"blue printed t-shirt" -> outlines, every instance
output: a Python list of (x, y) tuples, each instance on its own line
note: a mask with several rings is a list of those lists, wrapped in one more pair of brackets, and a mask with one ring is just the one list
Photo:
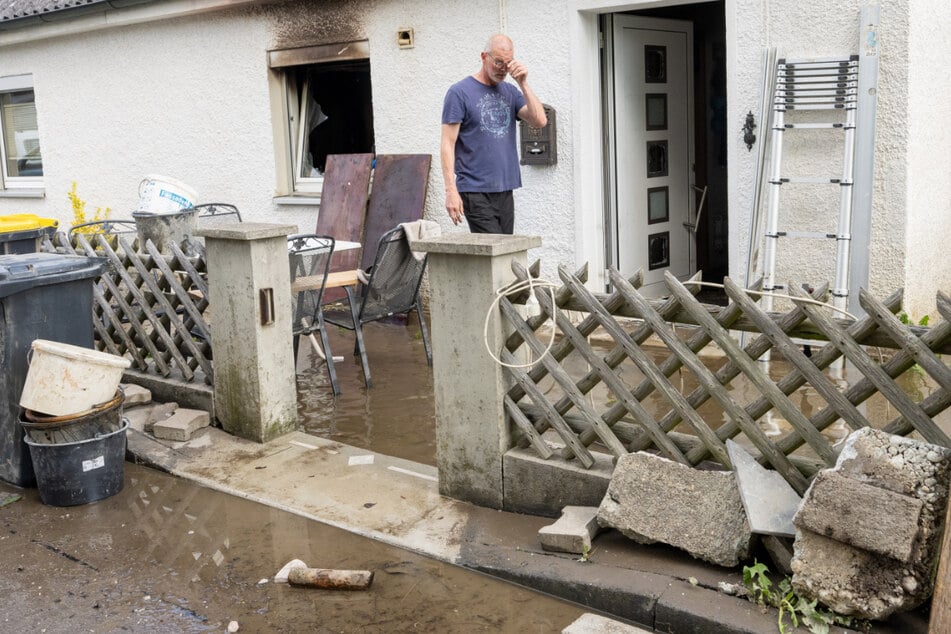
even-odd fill
[(455, 169), (457, 190), (461, 192), (502, 192), (512, 190), (521, 186), (516, 140), (516, 127), (517, 113), (525, 104), (525, 98), (515, 86), (504, 81), (494, 86), (488, 86), (469, 76), (451, 86), (445, 97), (442, 118), (442, 124), (461, 123), (455, 147)]

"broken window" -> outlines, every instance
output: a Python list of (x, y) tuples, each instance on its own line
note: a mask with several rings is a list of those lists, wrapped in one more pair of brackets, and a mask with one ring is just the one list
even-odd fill
[(365, 41), (335, 45), (326, 45), (270, 52), (271, 67), (277, 66), (282, 74), (286, 102), (288, 159), (292, 174), (293, 192), (319, 192), (328, 154), (374, 153), (374, 138), (370, 64)]
[(7, 188), (27, 186), (35, 187), (43, 174), (43, 168), (32, 79), (30, 75), (0, 77), (0, 150), (2, 157), (2, 188)]

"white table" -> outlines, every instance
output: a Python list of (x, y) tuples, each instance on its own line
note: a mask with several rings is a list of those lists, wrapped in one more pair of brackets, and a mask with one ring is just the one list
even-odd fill
[(358, 249), (363, 245), (359, 242), (355, 242), (342, 240), (335, 240), (334, 252), (349, 250)]

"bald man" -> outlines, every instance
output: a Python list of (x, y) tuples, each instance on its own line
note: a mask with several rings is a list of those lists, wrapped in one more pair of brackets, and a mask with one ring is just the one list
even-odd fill
[[(478, 71), (451, 86), (445, 97), (442, 116), (440, 155), (446, 190), (446, 209), (454, 224), (459, 224), (464, 216), (471, 232), (512, 234), (514, 225), (513, 190), (521, 186), (516, 134), (516, 117), (539, 129), (547, 124), (547, 118), (542, 105), (529, 86), (527, 68), (514, 58), (514, 48), (510, 38), (501, 33), (489, 38), (481, 57), (481, 65)], [(510, 75), (518, 87), (505, 80)]]

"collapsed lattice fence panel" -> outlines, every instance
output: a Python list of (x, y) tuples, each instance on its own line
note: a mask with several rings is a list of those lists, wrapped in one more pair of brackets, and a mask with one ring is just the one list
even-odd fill
[(43, 250), (106, 258), (109, 265), (106, 271), (95, 283), (93, 321), (97, 349), (130, 358), (134, 369), (166, 376), (177, 373), (187, 382), (199, 380), (212, 385), (213, 377), (211, 337), (206, 315), (209, 306), (206, 267), (202, 248), (188, 248), (187, 255), (178, 244), (168, 243), (169, 254), (163, 254), (148, 240), (143, 251), (136, 250), (132, 240), (121, 235), (74, 234), (71, 241), (64, 233), (57, 233), (43, 244)]
[[(827, 308), (817, 305), (828, 289), (817, 289), (811, 297), (791, 282), (794, 308), (785, 313), (766, 313), (751, 294), (726, 278), (727, 306), (702, 305), (693, 295), (700, 286), (665, 276), (670, 295), (665, 300), (649, 300), (638, 291), (643, 276), (626, 279), (615, 270), (610, 271), (613, 294), (596, 295), (584, 287), (586, 268), (575, 274), (559, 269), (562, 284), (554, 293), (539, 286), (533, 290), (541, 312), (525, 319), (514, 305), (525, 301), (525, 292), (500, 301), (501, 315), (513, 331), (501, 353), (513, 383), (505, 398), (506, 409), (517, 430), (521, 447), (531, 446), (542, 458), (574, 459), (588, 469), (595, 463), (590, 447), (595, 442), (615, 456), (646, 449), (691, 467), (710, 460), (730, 468), (726, 440), (743, 434), (762, 462), (773, 467), (801, 494), (818, 469), (835, 464), (838, 452), (832, 440), (821, 432), (840, 420), (850, 431), (870, 425), (861, 404), (878, 393), (897, 414), (881, 428), (898, 436), (916, 433), (930, 442), (951, 448), (951, 440), (933, 419), (951, 404), (951, 370), (939, 355), (951, 351), (951, 301), (943, 292), (937, 294), (937, 307), (943, 321), (931, 328), (904, 325), (895, 315), (902, 305), (900, 291), (881, 302), (862, 291), (859, 301), (868, 315), (859, 320), (829, 317)], [(912, 369), (925, 373), (937, 387), (933, 392), (916, 400), (894, 380)], [(831, 379), (825, 370), (844, 357), (861, 375), (851, 384)], [(790, 369), (776, 378), (758, 359), (769, 351)], [(702, 352), (713, 344), (726, 358), (717, 369), (704, 362)], [(819, 402), (808, 414), (800, 407), (801, 396), (793, 396), (805, 385)], [(786, 433), (767, 433), (767, 419), (775, 415), (789, 424)], [(557, 340), (546, 353), (547, 339), (537, 332), (545, 324), (556, 328)], [(744, 348), (737, 343), (730, 330), (755, 333)], [(599, 384), (610, 396), (602, 406), (589, 396)], [(583, 362), (585, 370), (572, 374), (565, 364), (570, 355)], [(804, 338), (823, 343), (813, 354), (798, 343)], [(517, 264), (512, 266), (519, 282), (534, 276)], [(541, 435), (552, 428), (561, 442), (549, 443)], [(608, 341), (607, 349), (590, 341), (595, 333)], [(640, 377), (630, 386), (624, 373)], [(710, 421), (711, 406), (721, 415)], [(649, 354), (644, 344), (650, 339), (654, 352)], [(572, 321), (568, 311), (584, 316)]]

